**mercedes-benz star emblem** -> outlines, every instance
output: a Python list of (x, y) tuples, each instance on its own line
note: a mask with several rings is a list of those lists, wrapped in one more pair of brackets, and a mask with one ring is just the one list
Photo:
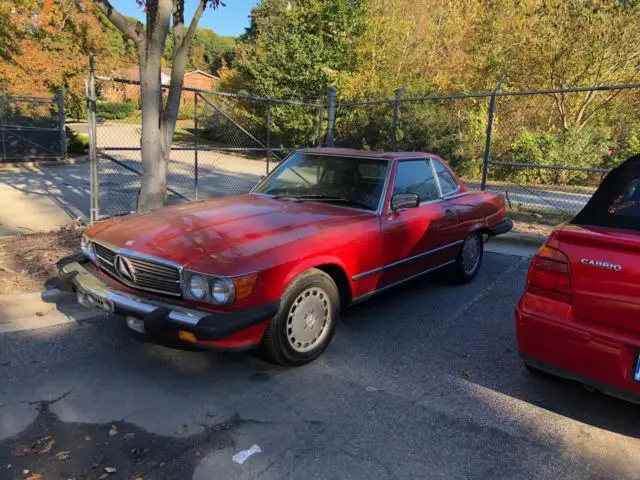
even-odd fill
[(132, 264), (127, 258), (120, 255), (116, 255), (114, 259), (114, 265), (115, 269), (120, 276), (124, 279), (131, 282), (135, 282), (135, 270)]

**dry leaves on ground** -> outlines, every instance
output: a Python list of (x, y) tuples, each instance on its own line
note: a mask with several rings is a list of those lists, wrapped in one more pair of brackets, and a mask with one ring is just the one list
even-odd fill
[(0, 239), (0, 294), (11, 294), (28, 293), (41, 291), (46, 280), (57, 275), (56, 262), (62, 258), (78, 251), (83, 227), (77, 223), (73, 222), (54, 231), (19, 235)]

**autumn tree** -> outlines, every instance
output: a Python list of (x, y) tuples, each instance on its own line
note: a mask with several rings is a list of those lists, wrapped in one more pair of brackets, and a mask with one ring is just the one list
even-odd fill
[[(199, 0), (191, 22), (187, 26), (185, 22), (185, 0), (138, 0), (138, 4), (143, 7), (146, 14), (146, 24), (132, 22), (115, 9), (108, 0), (94, 0), (101, 12), (118, 28), (125, 38), (129, 39), (134, 43), (138, 60), (141, 96), (142, 116), (141, 154), (143, 167), (141, 187), (138, 204), (138, 211), (145, 211), (164, 205), (166, 201), (167, 183), (167, 173), (172, 141), (178, 115), (186, 68), (189, 57), (189, 52), (201, 18), (207, 7), (217, 8), (224, 4), (219, 0)], [(170, 32), (172, 36), (171, 78), (166, 100), (163, 100), (163, 90), (161, 82), (162, 59)]]

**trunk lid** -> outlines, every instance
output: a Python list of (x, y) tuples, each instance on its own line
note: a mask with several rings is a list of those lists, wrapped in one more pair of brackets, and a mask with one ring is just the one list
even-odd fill
[(585, 227), (566, 225), (555, 231), (552, 242), (557, 240), (557, 247), (567, 255), (570, 261), (572, 309), (576, 319), (602, 324), (629, 331), (640, 333), (640, 232), (626, 231), (596, 227)]

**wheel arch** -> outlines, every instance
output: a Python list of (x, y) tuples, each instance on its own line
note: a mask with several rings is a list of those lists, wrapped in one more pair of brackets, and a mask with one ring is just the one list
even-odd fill
[(291, 269), (285, 277), (284, 288), (296, 279), (300, 275), (309, 270), (316, 269), (321, 271), (329, 276), (335, 283), (340, 296), (341, 308), (350, 304), (352, 299), (352, 286), (346, 269), (338, 259), (333, 257), (322, 257), (320, 258), (310, 259), (304, 262), (296, 264), (295, 268)]

